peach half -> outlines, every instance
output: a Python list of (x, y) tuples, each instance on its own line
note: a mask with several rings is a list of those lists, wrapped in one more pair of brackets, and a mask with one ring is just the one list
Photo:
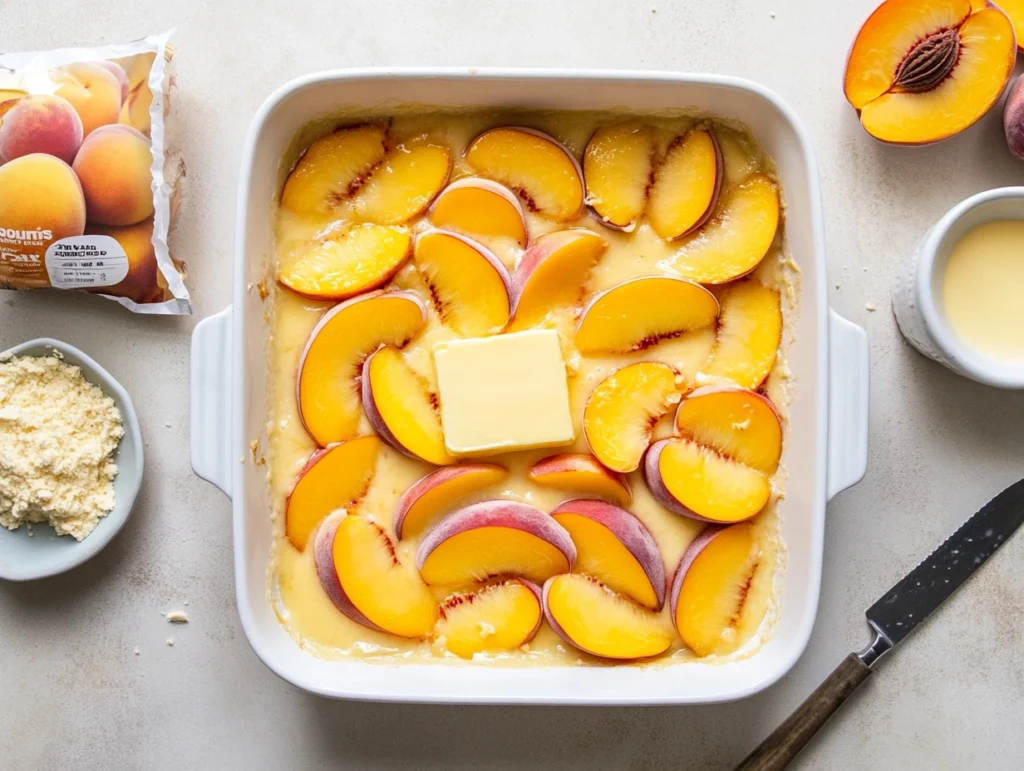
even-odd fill
[(340, 300), (378, 287), (390, 280), (406, 261), (411, 253), (412, 237), (406, 230), (394, 227), (364, 224), (333, 233), (304, 248), (279, 268), (277, 278), (281, 284), (302, 295), (321, 300)]
[(684, 279), (651, 276), (629, 280), (609, 289), (593, 298), (583, 311), (575, 337), (576, 346), (582, 354), (607, 353), (626, 353), (645, 350), (665, 340), (676, 338), (687, 332), (714, 324), (719, 312), (719, 305), (713, 294), (700, 285)]
[(571, 222), (579, 217), (584, 204), (584, 188), (582, 171), (572, 152), (552, 137), (539, 131), (522, 127), (502, 127), (486, 131), (474, 139), (466, 150), (465, 159), (478, 174), (501, 183), (515, 192), (522, 200), (528, 209), (558, 222)]
[(628, 506), (632, 500), (632, 493), (627, 477), (620, 473), (612, 471), (601, 464), (594, 456), (583, 453), (565, 453), (544, 458), (533, 465), (529, 472), (529, 480), (541, 486), (566, 490), (609, 501), (619, 506)]
[(438, 396), (434, 387), (405, 363), (401, 353), (396, 348), (385, 346), (370, 355), (363, 364), (361, 380), (363, 409), (373, 429), (391, 446), (412, 458), (437, 465), (449, 465), (456, 461), (446, 450), (440, 415)]
[(858, 112), (863, 129), (880, 140), (900, 144), (925, 144), (951, 137), (978, 121), (998, 100), (1013, 70), (1017, 50), (1013, 26), (1005, 13), (993, 4), (979, 9), (969, 0), (886, 0), (875, 10), (860, 29), (847, 60), (844, 88), (846, 98)]
[(313, 544), (315, 565), (321, 585), (336, 607), (351, 620), (373, 629), (408, 638), (422, 638), (430, 635), (438, 618), (438, 607), (432, 592), (413, 567), (399, 558), (394, 542), (380, 525), (368, 518), (338, 512), (330, 516), (319, 529)]
[(304, 425), (312, 438), (322, 446), (352, 438), (358, 429), (361, 413), (361, 394), (355, 384), (365, 358), (382, 345), (403, 346), (421, 331), (427, 320), (426, 308), (415, 294), (407, 292), (387, 292), (378, 291), (353, 298), (337, 305), (325, 314), (313, 329), (300, 358), (296, 383), (299, 411)]
[(356, 220), (386, 225), (396, 225), (406, 223), (427, 209), (448, 180), (452, 165), (451, 153), (446, 146), (422, 140), (398, 145), (388, 152), (381, 163), (352, 197), (350, 204), (352, 215)]
[(515, 650), (531, 640), (539, 630), (543, 617), (540, 587), (527, 581), (513, 579), (487, 586), (479, 591), (455, 593), (447, 598), (439, 607), (439, 618), (434, 629), (434, 640), (450, 652), (462, 658), (471, 659), (475, 654)]
[(428, 474), (415, 483), (402, 495), (397, 504), (395, 513), (394, 530), (399, 539), (418, 536), (443, 515), (454, 509), (456, 505), (472, 494), (500, 482), (508, 473), (504, 467), (495, 464), (477, 463), (466, 463), (440, 469)]
[(461, 232), (475, 237), (512, 239), (519, 247), (526, 247), (528, 240), (528, 228), (524, 210), (517, 196), (505, 186), (491, 180), (477, 177), (465, 177), (449, 184), (431, 205), (430, 221), (435, 227)]
[(467, 506), (445, 517), (423, 539), (417, 551), (417, 563), (424, 580), (431, 585), (467, 585), (499, 576), (519, 576), (540, 584), (553, 575), (569, 572), (576, 558), (576, 548), (567, 531), (546, 513), (527, 504), (509, 500), (490, 500)]
[(418, 235), (415, 242), (414, 259), (418, 273), (429, 291), (437, 313), (444, 323), (462, 335), (470, 337), (484, 336), (503, 328), (508, 320), (511, 308), (511, 279), (503, 263), (488, 248), (465, 236), (440, 230), (429, 230)]
[(773, 474), (778, 466), (782, 451), (783, 431), (780, 416), (768, 398), (752, 390), (729, 386), (707, 386), (693, 391), (682, 400), (676, 413), (675, 422), (679, 435), (711, 448), (723, 455), (767, 474)]
[(615, 472), (625, 473), (637, 469), (648, 446), (654, 426), (680, 399), (679, 377), (671, 366), (657, 362), (638, 362), (618, 370), (601, 381), (590, 396), (584, 408), (583, 429), (591, 450), (603, 465)]
[(721, 310), (715, 345), (709, 362), (705, 370), (707, 375), (732, 381), (744, 388), (758, 388), (773, 369), (781, 341), (783, 324), (780, 294), (776, 291), (750, 279), (728, 285), (720, 295)]
[(651, 226), (658, 235), (667, 240), (677, 239), (701, 227), (711, 215), (716, 205), (724, 176), (722, 154), (714, 135), (706, 129), (698, 128), (690, 131), (673, 141), (655, 172), (651, 188), (647, 215)]
[(751, 584), (758, 567), (761, 554), (753, 528), (750, 524), (742, 523), (726, 527), (708, 526), (686, 549), (674, 574), (670, 596), (670, 606), (674, 624), (683, 642), (699, 656), (731, 652), (740, 642), (737, 631)]
[(603, 501), (586, 499), (576, 499), (561, 504), (551, 512), (551, 517), (568, 531), (577, 549), (577, 558), (572, 571), (594, 577), (611, 589), (653, 610), (660, 609), (665, 600), (666, 580), (665, 569), (658, 546), (648, 528), (631, 512)]
[(376, 437), (366, 436), (315, 451), (301, 470), (285, 505), (285, 534), (294, 547), (301, 551), (305, 549), (311, 535), (323, 520), (335, 511), (357, 505), (365, 495), (373, 478), (381, 443)]
[(655, 139), (650, 126), (621, 123), (601, 127), (592, 135), (584, 153), (583, 167), (586, 186), (587, 204), (604, 225), (627, 232), (633, 231), (639, 222), (646, 207), (654, 169)]
[(614, 592), (593, 577), (575, 573), (553, 577), (544, 584), (543, 595), (545, 616), (553, 630), (569, 644), (589, 654), (604, 658), (626, 660), (649, 658), (663, 653), (671, 647), (674, 636), (661, 614), (653, 612)]

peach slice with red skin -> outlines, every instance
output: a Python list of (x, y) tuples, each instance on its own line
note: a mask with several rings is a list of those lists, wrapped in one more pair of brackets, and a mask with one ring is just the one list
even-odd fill
[(415, 537), (426, 531), (428, 527), (442, 515), (453, 509), (464, 498), (501, 481), (509, 473), (502, 465), (483, 463), (466, 463), (439, 469), (427, 475), (412, 485), (401, 497), (396, 506), (394, 527), (397, 538)]
[(649, 530), (635, 515), (626, 510), (602, 501), (586, 499), (577, 499), (562, 503), (551, 512), (551, 517), (568, 531), (577, 549), (577, 558), (572, 570), (596, 578), (609, 588), (652, 610), (660, 609), (665, 600), (666, 580), (665, 569), (658, 546)]
[(715, 136), (707, 129), (699, 128), (690, 131), (673, 141), (654, 174), (647, 214), (651, 226), (658, 235), (667, 240), (675, 240), (701, 227), (711, 215), (717, 202), (724, 174), (722, 154)]
[(539, 629), (543, 618), (541, 591), (535, 584), (518, 578), (487, 586), (475, 592), (459, 592), (448, 597), (440, 606), (439, 617), (434, 629), (434, 639), (446, 649), (459, 657), (469, 659), (478, 653), (509, 651), (516, 649), (532, 640)]
[(708, 526), (686, 549), (674, 574), (670, 594), (670, 606), (674, 625), (684, 643), (699, 656), (730, 652), (740, 643), (736, 630), (761, 556), (753, 526), (747, 522), (726, 527)]
[(972, 7), (972, 0), (886, 0), (871, 14), (858, 33), (847, 61), (844, 90), (847, 99), (859, 114), (862, 126), (876, 139), (899, 144), (924, 144), (948, 138), (974, 124), (996, 103), (1012, 73), (1017, 51), (1013, 26), (1006, 14), (994, 5), (982, 8)]
[(476, 237), (512, 239), (519, 247), (526, 247), (528, 240), (528, 226), (522, 205), (514, 193), (503, 185), (488, 179), (473, 177), (465, 177), (449, 184), (431, 205), (430, 220), (435, 227), (457, 231)]
[(719, 305), (713, 294), (700, 285), (684, 279), (669, 277), (650, 276), (628, 280), (594, 297), (585, 308), (578, 325), (575, 340), (577, 348), (584, 354), (603, 353), (625, 353), (645, 350), (664, 340), (675, 338), (689, 331), (709, 326), (715, 322), (719, 312)]
[(372, 225), (359, 225), (327, 236), (304, 248), (279, 268), (277, 278), (281, 284), (298, 293), (314, 299), (339, 300), (376, 288), (390, 280), (406, 261), (411, 253), (412, 238), (408, 232), (400, 228)]
[(743, 388), (758, 388), (769, 375), (775, 363), (782, 336), (783, 319), (779, 292), (752, 280), (735, 283), (725, 288), (720, 296), (721, 309), (715, 346), (705, 371), (710, 377), (731, 380)]
[(445, 517), (422, 540), (417, 552), (417, 564), (424, 579), (430, 585), (465, 585), (483, 581), (496, 576), (515, 575), (539, 583), (556, 574), (569, 572), (576, 558), (576, 549), (569, 534), (546, 513), (527, 504), (509, 500), (490, 500), (467, 506)]
[(376, 437), (366, 436), (315, 451), (302, 469), (286, 501), (285, 514), (285, 532), (288, 539), (297, 550), (304, 550), (311, 535), (319, 524), (332, 512), (357, 505), (365, 495), (373, 478), (381, 443)]
[(460, 334), (471, 337), (484, 336), (506, 326), (511, 308), (511, 279), (501, 260), (484, 246), (465, 236), (440, 230), (431, 230), (418, 234), (415, 245), (414, 260), (419, 274), (429, 291), (438, 314), (443, 321)]
[(354, 437), (358, 428), (361, 414), (361, 396), (356, 381), (365, 358), (382, 345), (403, 346), (421, 331), (427, 320), (426, 308), (415, 294), (407, 292), (386, 292), (378, 291), (350, 299), (337, 305), (326, 313), (315, 326), (300, 357), (296, 386), (300, 415), (306, 429), (313, 439), (322, 446)]
[(663, 653), (671, 647), (674, 636), (669, 626), (660, 614), (653, 612), (614, 592), (591, 576), (574, 573), (553, 577), (544, 584), (543, 593), (545, 615), (551, 628), (569, 644), (589, 654), (604, 658), (626, 660), (649, 658)]
[(426, 210), (448, 181), (452, 165), (451, 152), (446, 146), (425, 140), (400, 144), (390, 150), (366, 181), (353, 196), (350, 203), (352, 215), (356, 220), (384, 225), (398, 225), (406, 223)]
[(653, 427), (680, 399), (679, 377), (672, 367), (659, 362), (639, 362), (617, 370), (599, 383), (589, 398), (584, 409), (583, 429), (591, 450), (600, 462), (612, 471), (627, 473), (637, 468), (649, 444)]
[(408, 638), (422, 638), (430, 635), (438, 617), (438, 606), (431, 590), (426, 586), (413, 566), (402, 561), (391, 538), (380, 525), (370, 519), (340, 512), (330, 516), (322, 525), (314, 541), (314, 560), (321, 585), (336, 607), (347, 617), (369, 628)]
[(630, 233), (635, 229), (647, 205), (652, 176), (655, 147), (654, 135), (649, 126), (621, 123), (601, 127), (592, 135), (584, 153), (583, 168), (586, 187), (587, 204), (605, 226)]
[(529, 210), (559, 222), (569, 222), (579, 218), (584, 202), (584, 188), (582, 171), (572, 152), (552, 137), (542, 132), (522, 127), (501, 127), (486, 131), (474, 139), (465, 152), (465, 160), (479, 174), (507, 186), (521, 198)]
[(583, 453), (564, 453), (545, 458), (532, 465), (529, 474), (529, 480), (541, 486), (562, 489), (609, 501), (619, 506), (628, 506), (632, 500), (632, 493), (627, 477), (620, 473), (612, 471), (601, 464), (594, 456)]
[(783, 431), (780, 416), (768, 398), (754, 391), (730, 386), (706, 386), (691, 392), (681, 402), (675, 416), (675, 424), (680, 436), (693, 440), (741, 463), (768, 474), (774, 473), (778, 466), (782, 451)]

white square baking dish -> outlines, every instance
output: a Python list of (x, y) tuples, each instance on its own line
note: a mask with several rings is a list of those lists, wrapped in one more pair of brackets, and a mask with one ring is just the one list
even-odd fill
[[(861, 479), (866, 469), (868, 357), (865, 332), (828, 310), (822, 212), (817, 169), (807, 132), (788, 106), (757, 84), (731, 77), (666, 73), (534, 70), (407, 69), (326, 71), (291, 82), (274, 93), (256, 113), (245, 146), (238, 195), (233, 307), (201, 322), (195, 329), (192, 353), (192, 464), (197, 474), (232, 496), (237, 600), (243, 628), (255, 652), (279, 676), (308, 691), (336, 698), (437, 703), (624, 705), (689, 704), (735, 700), (763, 690), (787, 672), (804, 650), (814, 622), (819, 594), (826, 500)], [(267, 414), (265, 344), (268, 331), (259, 294), (248, 289), (263, 278), (273, 251), (272, 216), (283, 177), (281, 159), (303, 125), (345, 109), (378, 110), (382, 114), (408, 103), (429, 107), (510, 107), (577, 110), (623, 109), (638, 112), (691, 109), (744, 123), (777, 164), (786, 206), (788, 249), (802, 273), (794, 342), (787, 355), (795, 384), (785, 456), (790, 472), (780, 524), (788, 559), (780, 575), (780, 611), (773, 635), (753, 656), (723, 664), (686, 663), (645, 666), (506, 668), (464, 664), (395, 664), (323, 660), (300, 648), (279, 622), (269, 601), (268, 570), (273, 538), (263, 470), (250, 461), (249, 441), (262, 435)]]

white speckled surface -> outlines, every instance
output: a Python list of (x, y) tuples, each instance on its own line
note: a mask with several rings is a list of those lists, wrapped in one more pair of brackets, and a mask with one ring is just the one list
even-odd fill
[[(172, 248), (190, 263), (198, 318), (228, 303), (234, 193), (240, 145), (251, 115), (272, 89), (292, 77), (321, 68), (374, 65), (543, 65), (712, 71), (754, 78), (779, 92), (803, 117), (816, 143), (824, 186), (832, 306), (870, 331), (872, 360), (871, 456), (867, 479), (829, 506), (822, 604), (809, 650), (790, 675), (774, 688), (743, 703), (698, 709), (569, 709), (439, 708), (333, 703), (303, 694), (275, 678), (249, 651), (234, 611), (228, 501), (190, 473), (187, 452), (189, 320), (137, 317), (97, 298), (0, 293), (0, 349), (46, 334), (79, 346), (106, 366), (133, 394), (146, 442), (147, 476), (134, 517), (103, 555), (69, 575), (29, 585), (0, 585), (0, 767), (5, 771), (177, 769), (587, 769), (727, 770), (798, 703), (847, 652), (867, 642), (862, 609), (992, 494), (1024, 473), (1024, 394), (998, 392), (965, 380), (913, 352), (900, 337), (889, 309), (889, 291), (900, 259), (948, 206), (981, 189), (1024, 182), (1024, 169), (1004, 148), (998, 115), (937, 148), (901, 149), (879, 145), (863, 134), (840, 92), (845, 51), (876, 0), (738, 0), (625, 3), (620, 0), (394, 0), (390, 3), (162, 0), (76, 2), (8, 0), (0, 5), (0, 48), (8, 50), (120, 41), (176, 25), (180, 90), (173, 101), (190, 171), (182, 221)], [(1009, 770), (1024, 767), (1021, 698), (1024, 687), (1024, 537), (1018, 537), (935, 619), (889, 660), (793, 767), (800, 770), (963, 769)], [(171, 626), (160, 612), (184, 608), (191, 623)]]

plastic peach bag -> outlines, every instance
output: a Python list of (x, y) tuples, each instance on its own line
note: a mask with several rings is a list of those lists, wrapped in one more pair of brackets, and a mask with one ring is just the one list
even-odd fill
[(186, 314), (191, 312), (183, 265), (173, 260), (167, 246), (180, 161), (171, 157), (165, 123), (171, 79), (169, 69), (172, 53), (166, 33), (123, 45), (0, 55), (0, 289), (28, 289), (48, 287), (98, 292), (137, 313)]

